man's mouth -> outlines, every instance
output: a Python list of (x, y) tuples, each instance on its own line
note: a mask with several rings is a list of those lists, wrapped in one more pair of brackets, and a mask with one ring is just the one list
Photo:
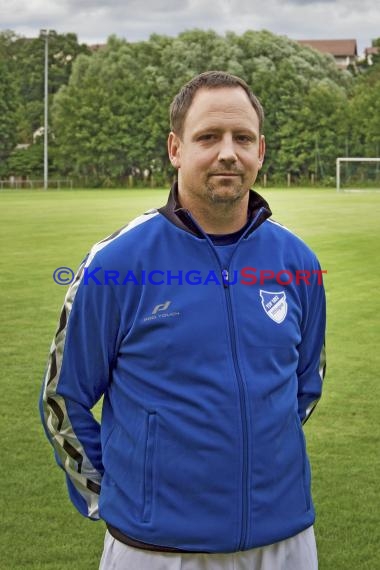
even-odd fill
[(229, 177), (233, 177), (240, 176), (240, 173), (234, 172), (215, 172), (217, 173), (213, 173), (209, 176)]

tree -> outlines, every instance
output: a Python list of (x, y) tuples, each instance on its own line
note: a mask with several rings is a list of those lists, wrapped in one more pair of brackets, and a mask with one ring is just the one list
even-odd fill
[(319, 175), (333, 175), (334, 163), (336, 156), (332, 149), (341, 147), (342, 129), (345, 130), (346, 118), (347, 94), (353, 79), (351, 75), (338, 69), (332, 57), (323, 55), (316, 51), (301, 45), (285, 37), (277, 36), (267, 31), (257, 32), (249, 31), (235, 39), (245, 56), (242, 60), (243, 76), (263, 103), (266, 117), (265, 122), (265, 132), (267, 143), (267, 153), (262, 172), (269, 174), (269, 179), (283, 183), (287, 173), (291, 173), (296, 177), (305, 179), (312, 173), (316, 173), (316, 161), (319, 168)]
[(6, 162), (12, 149), (14, 148), (17, 139), (16, 124), (16, 113), (19, 102), (17, 88), (13, 76), (12, 53), (14, 38), (13, 32), (0, 32), (0, 178), (6, 174)]
[(369, 73), (362, 76), (356, 85), (353, 95), (350, 101), (349, 116), (349, 120), (351, 137), (350, 141), (351, 145), (351, 156), (357, 156), (380, 157), (380, 65), (377, 73)]
[[(34, 145), (34, 132), (44, 124), (44, 65), (45, 41), (44, 37), (32, 38), (21, 37), (8, 30), (0, 33), (0, 169), (3, 176), (12, 174), (27, 175), (32, 173), (40, 173), (42, 168), (42, 160), (38, 162), (41, 152), (41, 148), (23, 150), (19, 153), (15, 148), (17, 143)], [(71, 74), (72, 65), (78, 54), (83, 53), (90, 54), (89, 48), (84, 45), (79, 45), (75, 34), (59, 34), (50, 31), (49, 40), (49, 108), (54, 95), (62, 85), (66, 84)], [(24, 164), (25, 170), (21, 170)]]
[(7, 163), (7, 170), (9, 175), (17, 177), (24, 177), (41, 179), (43, 172), (43, 146), (42, 141), (25, 148), (17, 149), (13, 149), (9, 156)]
[(244, 78), (263, 103), (266, 113), (265, 130), (268, 152), (263, 169), (274, 179), (283, 180), (288, 171), (303, 179), (313, 173), (332, 175), (337, 150), (345, 144), (347, 128), (347, 97), (354, 81), (352, 75), (338, 69), (333, 59), (288, 39), (268, 32), (247, 32), (241, 36), (229, 32), (223, 37), (212, 31), (189, 30), (173, 38), (155, 35), (145, 42), (129, 43), (113, 36), (108, 39), (107, 46), (90, 57), (81, 55), (74, 64), (69, 83), (61, 88), (54, 98), (53, 125), (57, 150), (57, 164), (62, 173), (86, 177), (89, 183), (108, 185), (124, 180), (129, 174), (141, 174), (147, 169), (162, 178), (172, 172), (167, 156), (166, 141), (168, 130), (168, 107), (173, 97), (182, 85), (196, 74), (211, 69), (220, 69), (234, 73)]
[[(44, 109), (44, 71), (45, 37), (40, 34), (38, 38), (30, 38), (20, 37), (16, 39), (14, 52), (15, 78), (18, 85), (21, 104), (18, 110), (18, 141), (24, 143), (33, 142), (33, 133), (43, 125)], [(67, 83), (71, 74), (72, 66), (77, 56), (82, 53), (91, 54), (89, 49), (85, 44), (79, 45), (75, 34), (71, 33), (65, 34), (59, 34), (54, 31), (50, 31), (48, 40), (49, 52), (48, 68), (49, 74), (49, 105), (52, 101), (54, 94), (58, 92), (59, 88)]]

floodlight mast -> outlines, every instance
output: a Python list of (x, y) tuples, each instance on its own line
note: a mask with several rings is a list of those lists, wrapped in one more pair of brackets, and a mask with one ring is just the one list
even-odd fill
[(48, 187), (48, 41), (50, 30), (42, 29), (40, 31), (41, 36), (45, 38), (45, 49), (44, 72), (44, 189), (46, 190)]

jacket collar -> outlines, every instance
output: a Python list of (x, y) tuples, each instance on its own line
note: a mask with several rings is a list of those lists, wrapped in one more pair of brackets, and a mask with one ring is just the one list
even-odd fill
[[(181, 206), (179, 202), (178, 191), (178, 184), (176, 181), (172, 187), (166, 205), (158, 209), (159, 212), (175, 225), (180, 228), (201, 238), (206, 237), (200, 226), (196, 223), (190, 212)], [(248, 208), (249, 225), (244, 235), (245, 238), (256, 229), (268, 218), (272, 215), (269, 205), (263, 197), (253, 190), (250, 190)]]

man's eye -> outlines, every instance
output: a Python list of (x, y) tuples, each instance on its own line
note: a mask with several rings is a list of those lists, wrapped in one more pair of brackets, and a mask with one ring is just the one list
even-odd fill
[(214, 137), (215, 139), (215, 135), (211, 133), (207, 133), (200, 135), (198, 138), (198, 140), (203, 141), (208, 141), (213, 139)]
[(248, 135), (237, 135), (236, 138), (239, 142), (244, 143), (249, 143), (253, 141), (252, 137), (251, 137)]

